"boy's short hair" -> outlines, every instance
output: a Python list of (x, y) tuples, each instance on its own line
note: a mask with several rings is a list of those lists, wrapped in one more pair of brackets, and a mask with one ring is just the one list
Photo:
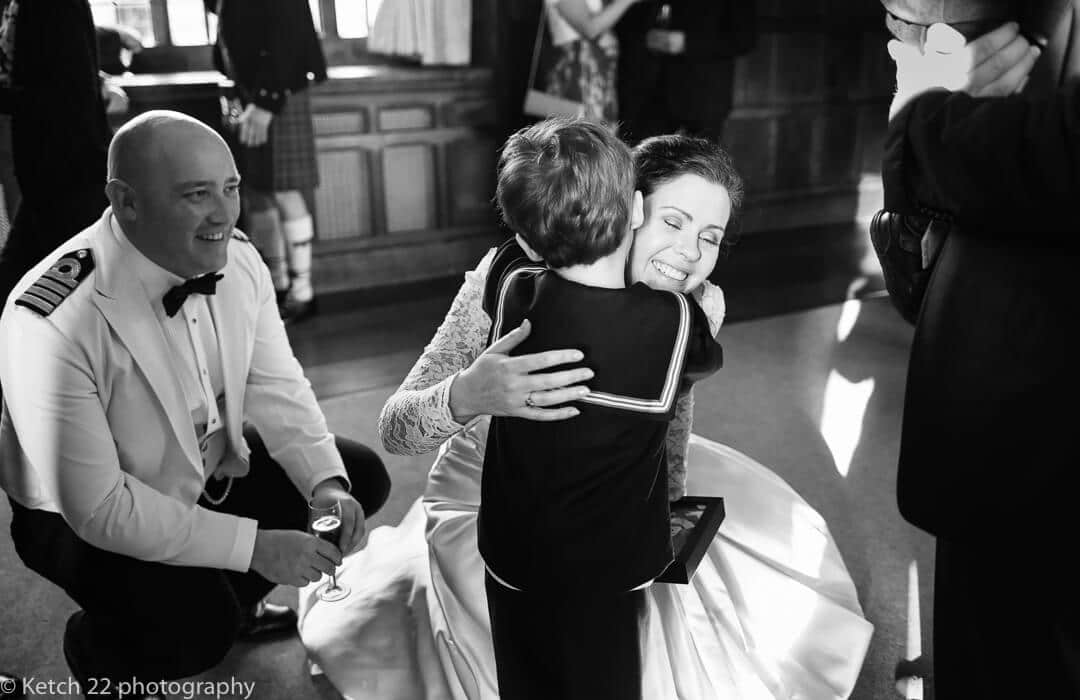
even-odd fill
[(629, 233), (634, 187), (634, 167), (630, 149), (605, 125), (582, 118), (553, 117), (517, 131), (505, 143), (499, 160), (496, 199), (504, 222), (513, 232), (519, 234), (548, 265), (555, 268), (591, 263), (615, 251)]

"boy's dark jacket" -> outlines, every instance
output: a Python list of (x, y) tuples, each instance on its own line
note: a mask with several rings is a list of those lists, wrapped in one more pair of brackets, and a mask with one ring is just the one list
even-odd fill
[(484, 307), (493, 320), (489, 344), (528, 318), (533, 332), (512, 354), (525, 354), (572, 347), (584, 351), (583, 365), (594, 371), (589, 398), (575, 403), (581, 415), (565, 421), (541, 422), (505, 417), (492, 418), (485, 455), (478, 527), (480, 552), (490, 570), (505, 582), (524, 591), (567, 586), (609, 593), (629, 590), (656, 577), (673, 559), (668, 509), (665, 437), (678, 395), (722, 366), (722, 350), (710, 334), (705, 312), (687, 295), (653, 290), (640, 283), (624, 289), (603, 289), (570, 282), (528, 260), (513, 239), (498, 249), (487, 278)]

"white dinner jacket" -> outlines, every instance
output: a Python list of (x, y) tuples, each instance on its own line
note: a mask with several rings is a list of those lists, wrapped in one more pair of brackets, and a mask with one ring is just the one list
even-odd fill
[[(59, 512), (79, 536), (95, 546), (145, 560), (247, 571), (257, 528), (253, 520), (216, 512), (196, 505), (206, 481), (198, 439), (156, 310), (126, 259), (129, 254), (112, 236), (107, 208), (102, 219), (61, 246), (26, 275), (11, 293), (0, 321), (0, 378), (5, 408), (0, 429), (0, 487), (23, 506)], [(229, 447), (216, 473), (239, 477), (247, 474), (249, 450), (241, 434), (245, 419), (258, 429), (269, 451), (306, 498), (322, 479), (347, 476), (312, 390), (292, 352), (276, 306), (271, 277), (254, 248), (242, 233), (234, 232), (223, 277), (208, 304), (216, 326), (224, 382), (226, 427)], [(46, 316), (13, 302), (65, 253), (89, 248), (95, 269)]]

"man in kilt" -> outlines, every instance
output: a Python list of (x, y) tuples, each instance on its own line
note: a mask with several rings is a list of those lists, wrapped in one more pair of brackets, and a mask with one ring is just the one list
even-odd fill
[(326, 79), (326, 63), (307, 0), (204, 0), (208, 10), (219, 15), (218, 36), (214, 51), (215, 67), (233, 79), (242, 109), (235, 121), (233, 146), (244, 184), (246, 214), (249, 232), (271, 270), (282, 316), (288, 322), (300, 321), (316, 312), (311, 276), (313, 221), (302, 193), (319, 185), (309, 93), (309, 73), (317, 83)]

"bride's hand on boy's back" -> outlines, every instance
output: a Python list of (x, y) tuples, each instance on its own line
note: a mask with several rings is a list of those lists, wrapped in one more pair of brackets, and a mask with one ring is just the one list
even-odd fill
[(583, 353), (573, 349), (556, 350), (511, 357), (510, 352), (529, 336), (531, 323), (526, 319), (521, 325), (495, 342), (466, 369), (459, 373), (451, 386), (449, 403), (454, 419), (460, 423), (465, 423), (479, 415), (510, 416), (543, 421), (563, 420), (578, 415), (578, 409), (571, 407), (550, 408), (588, 395), (588, 388), (579, 384), (592, 378), (594, 372), (586, 367), (554, 372), (543, 372), (551, 367), (582, 361)]

